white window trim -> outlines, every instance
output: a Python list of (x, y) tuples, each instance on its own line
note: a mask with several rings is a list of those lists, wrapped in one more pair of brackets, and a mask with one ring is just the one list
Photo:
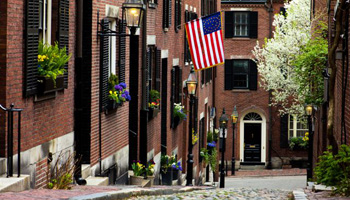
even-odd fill
[[(291, 138), (290, 133), (291, 128), (290, 125), (290, 117), (293, 116), (293, 136), (291, 137), (298, 137), (297, 135), (297, 131), (300, 130), (305, 130), (303, 131), (308, 132), (308, 129), (307, 128), (303, 129), (299, 129), (297, 128), (298, 122), (298, 117), (294, 115), (288, 115), (288, 136), (289, 140)], [(299, 137), (301, 137), (300, 135)]]
[[(116, 75), (116, 37), (109, 37), (109, 68), (110, 66), (109, 73), (109, 77), (112, 73)], [(116, 31), (116, 19), (110, 19), (109, 27), (112, 31)]]

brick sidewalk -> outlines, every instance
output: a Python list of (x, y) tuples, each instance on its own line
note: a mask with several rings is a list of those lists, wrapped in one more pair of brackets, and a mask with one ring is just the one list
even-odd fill
[(310, 191), (312, 190), (305, 189), (304, 191), (308, 197), (309, 200), (350, 200), (350, 197), (342, 197), (332, 196), (330, 191), (314, 192)]
[(265, 169), (261, 170), (242, 170), (236, 171), (234, 176), (231, 176), (231, 172), (229, 169), (228, 174), (228, 176), (235, 177), (242, 177), (261, 176), (291, 176), (306, 175), (306, 169), (293, 168), (291, 169), (275, 169), (269, 170)]

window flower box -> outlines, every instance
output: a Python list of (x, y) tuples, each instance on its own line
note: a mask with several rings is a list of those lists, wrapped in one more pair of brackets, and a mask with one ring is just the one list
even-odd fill
[(59, 90), (63, 90), (64, 88), (64, 77), (62, 76), (57, 76), (56, 80), (51, 79), (53, 78), (40, 76), (38, 78), (38, 91), (40, 94), (44, 94), (57, 91)]
[(158, 108), (149, 108), (148, 116), (150, 120), (151, 119), (152, 119), (156, 117), (160, 111), (160, 109)]

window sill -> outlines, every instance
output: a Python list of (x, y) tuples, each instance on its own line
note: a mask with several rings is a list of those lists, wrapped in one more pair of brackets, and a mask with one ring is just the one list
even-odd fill
[(241, 37), (233, 37), (232, 40), (243, 41), (249, 41), (253, 39), (257, 40), (256, 39), (258, 38)]
[(231, 91), (235, 93), (245, 93), (252, 92), (248, 89), (232, 89)]
[(157, 4), (153, 3), (149, 3), (149, 8), (156, 9), (157, 8)]

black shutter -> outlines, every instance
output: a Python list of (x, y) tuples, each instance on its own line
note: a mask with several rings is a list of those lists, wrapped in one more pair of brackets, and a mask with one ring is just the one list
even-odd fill
[(234, 35), (234, 25), (233, 27), (234, 19), (234, 12), (232, 11), (225, 11), (225, 38), (232, 38)]
[[(119, 82), (125, 82), (125, 71), (126, 53), (126, 37), (119, 37), (119, 78)], [(126, 21), (124, 20), (125, 21), (120, 21), (119, 30), (120, 28), (120, 33), (125, 34), (126, 34)]]
[(249, 60), (249, 89), (252, 90), (257, 90), (257, 86), (258, 74), (257, 67), (256, 63), (253, 60)]
[[(109, 37), (107, 36), (101, 36), (100, 39), (101, 39), (100, 46), (100, 94), (101, 92), (100, 99), (101, 109), (104, 110), (108, 104), (108, 87), (109, 67)], [(109, 28), (109, 22), (107, 18), (106, 18), (101, 21), (102, 25), (102, 31)]]
[[(67, 55), (69, 52), (69, 0), (60, 0), (59, 3), (59, 26), (58, 30), (59, 36), (59, 47), (61, 48), (66, 47)], [(68, 63), (66, 63), (64, 67), (66, 71), (64, 74), (64, 87), (67, 88), (68, 88)]]
[(160, 92), (160, 86), (161, 80), (160, 75), (161, 59), (161, 51), (162, 50), (158, 49), (156, 51), (156, 61), (155, 72), (156, 78), (155, 85), (155, 89)]
[(178, 92), (177, 90), (178, 94), (177, 92), (178, 98), (177, 96), (178, 100), (178, 104), (180, 102), (182, 102), (182, 90), (183, 86), (182, 77), (182, 70), (179, 66), (178, 71), (178, 78), (177, 76), (178, 80)]
[(288, 119), (289, 115), (288, 114), (284, 114), (286, 115), (281, 116), (280, 121), (281, 130), (280, 135), (280, 147), (283, 148), (287, 148), (289, 147), (288, 140)]
[(195, 133), (198, 133), (198, 99), (199, 98), (195, 97), (194, 108), (194, 126), (193, 126)]
[(201, 83), (202, 85), (205, 84), (205, 70), (202, 70), (200, 71), (201, 75)]
[(171, 71), (171, 93), (170, 102), (171, 118), (170, 116), (171, 120), (171, 128), (175, 128), (174, 123), (174, 106), (175, 90), (175, 69), (174, 67)]
[(250, 12), (250, 19), (249, 17), (250, 22), (249, 33), (250, 38), (257, 38), (258, 34), (258, 12)]
[[(189, 48), (186, 34), (186, 30), (185, 32), (184, 37), (184, 62), (190, 62), (189, 55), (189, 50), (188, 50)], [(190, 14), (186, 9), (185, 14), (185, 22), (191, 21), (190, 20)]]
[(166, 28), (170, 27), (168, 25), (168, 19), (169, 13), (168, 8), (169, 0), (163, 0), (163, 28)]
[(280, 14), (281, 14), (286, 17), (286, 11), (285, 7), (280, 7)]
[(27, 0), (26, 24), (26, 55), (25, 59), (26, 63), (25, 72), (25, 96), (28, 96), (36, 94), (37, 90), (38, 64), (38, 60), (37, 62), (38, 57), (39, 31), (39, 0)]
[(172, 22), (172, 0), (169, 0), (168, 6), (169, 4), (168, 11), (168, 16), (169, 14), (168, 23), (168, 27), (170, 27)]
[(174, 26), (176, 33), (178, 29), (177, 30), (177, 26), (178, 26), (180, 22), (178, 21), (179, 17), (178, 14), (179, 16), (179, 11), (178, 13), (179, 9), (179, 2), (178, 4), (179, 0), (175, 0), (175, 6), (174, 10), (175, 8), (175, 13), (174, 18), (175, 16), (174, 25)]
[(150, 102), (149, 93), (151, 86), (149, 79), (150, 71), (152, 66), (150, 65), (152, 64), (151, 59), (151, 55), (152, 51), (149, 47), (147, 50), (147, 61), (146, 59), (147, 64), (146, 79), (146, 100), (147, 104)]
[(227, 90), (232, 90), (233, 88), (232, 82), (233, 80), (233, 60), (225, 60), (225, 87), (224, 85), (226, 91)]
[(178, 22), (179, 24), (178, 25), (180, 25), (180, 26), (178, 26), (178, 30), (179, 28), (180, 30), (182, 26), (181, 25), (181, 17), (182, 11), (181, 13), (182, 7), (182, 0), (177, 0), (179, 1), (178, 12)]

